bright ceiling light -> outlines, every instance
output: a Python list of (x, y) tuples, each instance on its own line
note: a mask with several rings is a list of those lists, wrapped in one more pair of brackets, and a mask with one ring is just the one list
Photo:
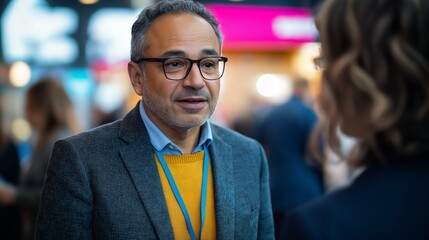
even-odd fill
[(277, 75), (271, 74), (262, 74), (258, 79), (256, 84), (256, 88), (259, 94), (265, 97), (275, 97), (281, 95), (283, 95), (288, 87), (286, 82), (285, 79)]
[(17, 118), (19, 119), (15, 119), (12, 123), (12, 133), (14, 137), (20, 141), (28, 141), (30, 138), (32, 130), (30, 124), (25, 120), (21, 118)]
[(80, 0), (80, 3), (83, 4), (87, 5), (94, 4), (98, 2), (98, 0)]
[(24, 86), (30, 81), (31, 75), (31, 70), (29, 66), (29, 65), (24, 62), (16, 62), (11, 65), (9, 74), (9, 78), (12, 85), (16, 87), (20, 87)]
[(281, 74), (262, 74), (257, 80), (256, 85), (256, 89), (259, 94), (264, 97), (269, 101), (273, 103), (279, 103), (286, 100), (291, 96), (292, 87), (292, 83), (289, 77), (285, 75)]

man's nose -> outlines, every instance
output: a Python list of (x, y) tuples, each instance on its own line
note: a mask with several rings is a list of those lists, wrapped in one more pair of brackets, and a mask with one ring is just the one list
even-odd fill
[(204, 79), (201, 74), (198, 65), (199, 64), (195, 62), (191, 64), (188, 76), (183, 80), (183, 86), (186, 87), (190, 87), (195, 89), (199, 89), (204, 87), (205, 83)]

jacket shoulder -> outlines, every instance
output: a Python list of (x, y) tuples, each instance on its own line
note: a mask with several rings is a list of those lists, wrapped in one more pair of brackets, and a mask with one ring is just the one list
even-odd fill
[(121, 120), (117, 120), (117, 121), (96, 127), (86, 131), (70, 137), (64, 138), (64, 140), (69, 142), (75, 145), (82, 145), (91, 146), (102, 143), (107, 141), (111, 141), (119, 136)]

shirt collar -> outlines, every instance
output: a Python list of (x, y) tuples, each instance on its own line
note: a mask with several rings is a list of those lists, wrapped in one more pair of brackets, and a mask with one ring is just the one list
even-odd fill
[[(174, 155), (183, 155), (183, 153), (179, 147), (175, 144), (151, 121), (147, 115), (143, 106), (142, 101), (140, 101), (139, 105), (139, 109), (140, 115), (145, 125), (149, 135), (151, 143), (155, 149), (165, 154)], [(212, 133), (209, 121), (206, 121), (201, 127), (201, 133), (199, 142), (197, 146), (192, 153), (198, 152), (202, 150), (204, 145), (209, 146), (213, 140)]]

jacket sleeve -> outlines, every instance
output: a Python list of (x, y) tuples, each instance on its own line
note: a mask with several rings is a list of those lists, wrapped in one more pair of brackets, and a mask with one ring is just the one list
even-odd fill
[(260, 215), (258, 231), (258, 239), (274, 239), (274, 227), (272, 210), (270, 194), (269, 179), (268, 165), (266, 156), (262, 147), (259, 143), (259, 150), (261, 158), (260, 183), (260, 202), (261, 200), (260, 207), (261, 205), (260, 211)]
[(36, 226), (36, 239), (91, 239), (92, 197), (90, 186), (88, 170), (77, 150), (72, 144), (66, 140), (60, 140), (55, 144), (46, 177), (42, 192), (41, 201)]

